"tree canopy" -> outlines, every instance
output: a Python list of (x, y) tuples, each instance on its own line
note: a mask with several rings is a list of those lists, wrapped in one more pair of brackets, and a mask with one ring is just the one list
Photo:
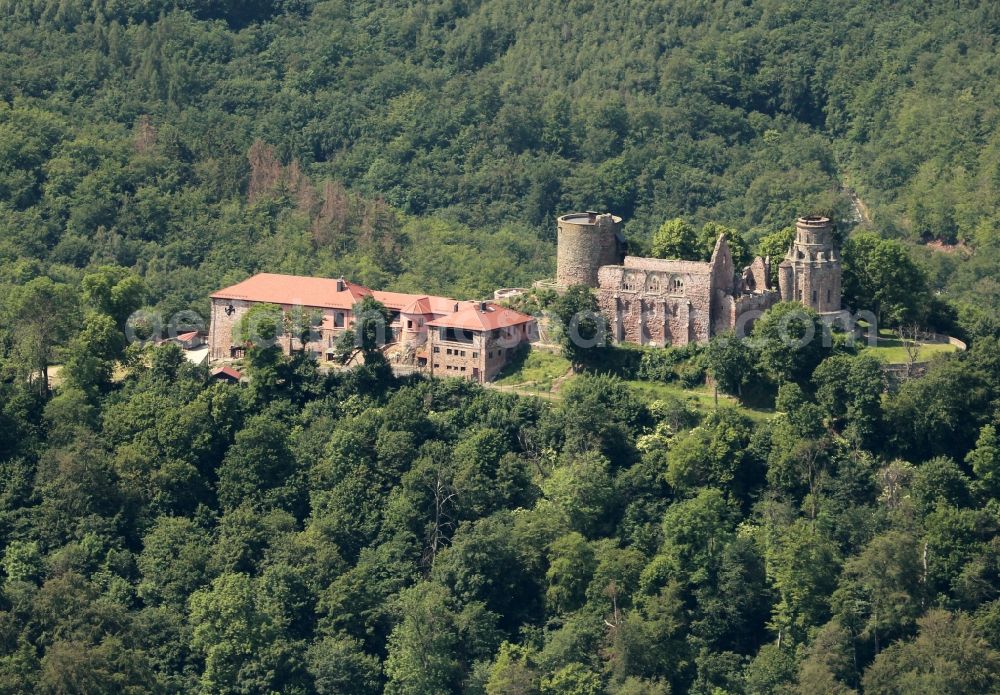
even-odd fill
[[(998, 455), (1000, 194), (1000, 12), (996, 3), (844, 2), (390, 2), (322, 0), (0, 0), (0, 678), (0, 691), (15, 693), (388, 693), (665, 694), (996, 692), (1000, 681), (1000, 459)], [(376, 320), (336, 348), (367, 351), (363, 365), (328, 371), (279, 349), (315, 327), (315, 315), (265, 305), (245, 314), (241, 335), (264, 334), (245, 351), (243, 384), (218, 383), (173, 346), (151, 346), (167, 327), (209, 316), (209, 294), (259, 271), (338, 277), (389, 290), (478, 298), (553, 275), (557, 215), (590, 208), (623, 216), (632, 252), (706, 260), (724, 230), (738, 267), (757, 252), (780, 263), (801, 213), (830, 215), (843, 239), (845, 300), (891, 324), (947, 327), (969, 339), (969, 351), (934, 360), (920, 379), (889, 380), (878, 361), (836, 340), (824, 345), (816, 315), (782, 303), (758, 320), (750, 337), (668, 350), (564, 349), (576, 369), (547, 400), (449, 379), (395, 378), (378, 357)], [(598, 339), (594, 294), (583, 286), (544, 301), (551, 313)], [(755, 397), (775, 407), (765, 413), (741, 407)], [(698, 390), (708, 373), (723, 396)], [(385, 313), (367, 298), (358, 310)]]

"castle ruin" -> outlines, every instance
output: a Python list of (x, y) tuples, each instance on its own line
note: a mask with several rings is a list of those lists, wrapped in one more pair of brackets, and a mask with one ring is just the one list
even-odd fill
[(756, 317), (780, 301), (799, 301), (823, 314), (836, 314), (841, 308), (841, 272), (839, 256), (833, 245), (832, 225), (826, 217), (802, 217), (797, 222), (796, 238), (779, 268), (779, 289), (771, 286), (770, 259), (756, 257), (751, 264), (737, 273), (725, 235), (721, 235), (708, 262), (627, 256), (620, 217), (590, 212), (566, 215), (559, 218), (556, 286), (561, 290), (580, 283), (596, 289), (599, 307), (609, 324), (612, 338), (617, 342), (659, 346), (677, 346), (707, 341), (714, 335), (734, 330), (746, 335)]

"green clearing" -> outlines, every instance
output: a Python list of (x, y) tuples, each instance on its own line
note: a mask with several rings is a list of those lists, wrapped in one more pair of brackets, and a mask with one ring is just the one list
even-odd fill
[[(670, 397), (689, 402), (699, 412), (704, 414), (715, 410), (717, 406), (714, 390), (707, 385), (692, 389), (687, 389), (678, 385), (659, 382), (636, 380), (630, 380), (626, 382), (646, 403)], [(775, 411), (771, 410), (753, 408), (742, 405), (733, 397), (719, 393), (718, 398), (718, 407), (734, 407), (755, 421), (760, 422), (773, 417)]]
[[(525, 395), (537, 395), (550, 398), (559, 398), (558, 391), (553, 392), (553, 385), (556, 380), (566, 375), (570, 367), (569, 361), (559, 355), (541, 350), (531, 350), (521, 356), (507, 367), (492, 385), (502, 390), (506, 389)], [(716, 397), (712, 388), (706, 385), (693, 389), (687, 389), (679, 385), (647, 380), (632, 379), (626, 381), (640, 399), (647, 403), (667, 398), (676, 398), (687, 402), (700, 413), (708, 413), (716, 408)], [(719, 393), (718, 406), (734, 407), (756, 421), (763, 421), (773, 416), (773, 411), (742, 406), (734, 397)], [(562, 384), (576, 376), (570, 374)]]
[[(910, 359), (906, 345), (912, 345), (914, 341), (901, 339), (899, 335), (890, 329), (880, 329), (876, 347), (864, 347), (861, 353), (875, 355), (890, 364), (906, 364)], [(951, 353), (957, 351), (956, 347), (948, 343), (918, 342), (919, 348), (916, 361), (921, 362), (927, 361), (938, 355)]]
[(551, 390), (554, 380), (566, 374), (570, 368), (570, 363), (562, 356), (542, 350), (530, 350), (511, 363), (501, 374), (501, 376), (495, 383), (501, 386), (511, 386), (523, 390), (539, 392), (547, 392)]

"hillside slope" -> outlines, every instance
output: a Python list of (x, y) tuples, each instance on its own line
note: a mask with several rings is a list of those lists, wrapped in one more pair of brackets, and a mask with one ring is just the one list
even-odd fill
[[(289, 201), (247, 211), (248, 151), (256, 139), (272, 146), (281, 164), (297, 163), (320, 190), (328, 180), (413, 216), (439, 211), (452, 220), (491, 232), (504, 223), (519, 225), (514, 237), (551, 239), (554, 213), (583, 207), (614, 209), (630, 220), (629, 233), (641, 239), (671, 216), (711, 219), (760, 233), (782, 226), (805, 208), (850, 213), (842, 183), (850, 181), (872, 207), (876, 225), (885, 233), (920, 239), (962, 240), (996, 259), (995, 205), (1000, 167), (997, 133), (996, 42), (1000, 13), (992, 4), (958, 9), (948, 4), (874, 2), (557, 2), (316, 3), (96, 2), (53, 0), (33, 3), (4, 2), (0, 27), (6, 46), (0, 62), (0, 247), (7, 260), (26, 257), (73, 268), (108, 259), (158, 275), (159, 299), (178, 306), (196, 299), (177, 288), (176, 268), (202, 267), (215, 285), (227, 271), (291, 267), (282, 250), (291, 243), (328, 260), (300, 268), (309, 272), (345, 270), (388, 281), (399, 274), (405, 234), (386, 229), (390, 241), (360, 249), (351, 218), (338, 242), (288, 214)], [(277, 238), (244, 259), (233, 248), (248, 236)], [(524, 252), (545, 269), (549, 251), (534, 247)], [(974, 289), (983, 272), (974, 270), (961, 287)], [(956, 269), (941, 270), (944, 286)]]

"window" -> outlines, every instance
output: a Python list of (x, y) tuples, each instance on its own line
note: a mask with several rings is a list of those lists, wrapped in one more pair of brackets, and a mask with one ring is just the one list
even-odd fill
[(334, 327), (344, 327), (345, 323), (345, 316), (344, 312), (338, 312), (340, 311), (334, 313)]
[(812, 304), (816, 305), (817, 301), (817, 291), (813, 289), (812, 294)]
[(678, 277), (674, 277), (671, 281), (671, 292), (676, 293), (682, 293), (684, 289), (684, 283), (683, 279)]
[(464, 350), (461, 350), (459, 355), (464, 357), (466, 353)]
[(493, 358), (493, 352), (491, 351), (489, 352), (488, 353), (488, 358), (491, 359)]
[(799, 301), (803, 300), (802, 299), (802, 290), (797, 288), (796, 293), (796, 299)]
[(433, 366), (435, 369), (439, 369), (440, 368), (440, 364), (438, 363), (434, 363)]
[(475, 359), (479, 358), (478, 357), (478, 352), (473, 352), (472, 354), (472, 358)]
[(446, 351), (447, 355), (452, 355), (452, 349), (450, 348), (449, 347)]
[(832, 299), (831, 291), (829, 288), (827, 291), (826, 301), (828, 304), (831, 303)]
[(660, 287), (659, 278), (655, 276), (651, 276), (648, 283), (648, 292), (660, 292)]
[(412, 329), (413, 327), (413, 321), (408, 319), (407, 322), (407, 327), (408, 329)]
[(434, 346), (433, 349), (433, 353), (440, 353), (440, 347), (438, 346)]
[(439, 338), (443, 341), (464, 343), (468, 344), (473, 342), (473, 332), (471, 331), (459, 328), (447, 328), (443, 327), (439, 329)]
[(465, 372), (467, 367), (463, 366), (459, 368), (461, 372)]

